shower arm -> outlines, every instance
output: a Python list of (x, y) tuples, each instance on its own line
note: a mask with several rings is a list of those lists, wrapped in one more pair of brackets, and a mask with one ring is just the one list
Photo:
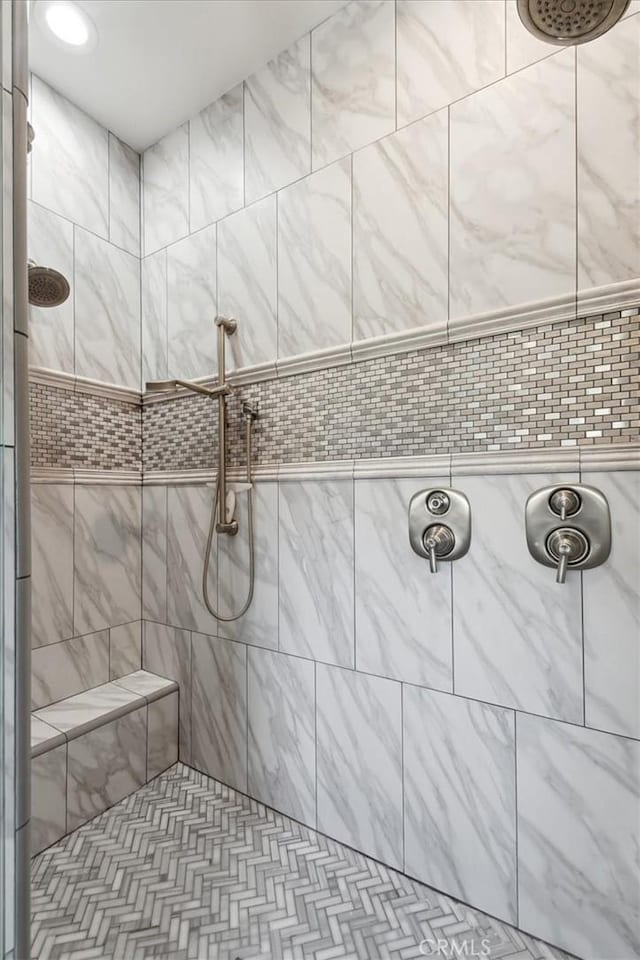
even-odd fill
[(226, 382), (225, 345), (225, 337), (233, 335), (238, 327), (235, 319), (218, 316), (215, 321), (218, 331), (217, 351), (218, 355), (218, 385), (217, 389), (218, 403), (218, 521), (216, 525), (216, 532), (232, 535), (236, 535), (238, 531), (238, 521), (232, 517), (228, 519), (227, 510), (226, 445), (226, 397), (230, 390)]

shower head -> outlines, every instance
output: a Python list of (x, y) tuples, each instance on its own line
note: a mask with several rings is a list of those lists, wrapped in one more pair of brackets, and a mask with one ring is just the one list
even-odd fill
[(607, 31), (622, 17), (628, 6), (630, 0), (518, 0), (518, 10), (522, 23), (537, 38), (552, 44), (561, 45), (581, 44), (596, 38)]
[(57, 270), (36, 265), (33, 261), (29, 261), (28, 268), (28, 298), (31, 305), (45, 308), (58, 306), (66, 301), (70, 292), (70, 287), (66, 278)]

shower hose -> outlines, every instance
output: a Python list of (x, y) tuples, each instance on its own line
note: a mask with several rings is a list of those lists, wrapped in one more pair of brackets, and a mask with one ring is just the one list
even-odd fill
[[(248, 530), (249, 552), (249, 588), (246, 601), (238, 613), (228, 616), (221, 615), (214, 607), (209, 597), (208, 580), (211, 552), (215, 530), (215, 523), (221, 494), (219, 476), (217, 476), (214, 500), (212, 505), (208, 537), (205, 551), (202, 586), (202, 591), (205, 604), (208, 610), (215, 619), (222, 622), (232, 622), (237, 620), (247, 612), (252, 601), (254, 590), (255, 571), (254, 556), (253, 503), (252, 468), (252, 438), (253, 414), (249, 413), (245, 415), (245, 432), (248, 496)], [(222, 517), (226, 508), (224, 504), (220, 503), (220, 516)]]

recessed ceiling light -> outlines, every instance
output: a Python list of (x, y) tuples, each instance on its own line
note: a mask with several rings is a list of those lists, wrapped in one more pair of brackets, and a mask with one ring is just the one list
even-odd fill
[(94, 24), (84, 10), (70, 0), (38, 0), (35, 6), (41, 25), (46, 26), (56, 42), (68, 49), (70, 48), (78, 52), (85, 52), (95, 45), (97, 38), (97, 34)]

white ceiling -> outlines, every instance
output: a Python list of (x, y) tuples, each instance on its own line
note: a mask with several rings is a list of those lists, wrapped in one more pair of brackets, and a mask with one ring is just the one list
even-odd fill
[(172, 130), (278, 54), (298, 38), (344, 5), (345, 0), (76, 0), (91, 17), (99, 33), (96, 48), (85, 54), (65, 50), (51, 38), (32, 13), (30, 19), (30, 66), (35, 73), (134, 148), (141, 151)]

